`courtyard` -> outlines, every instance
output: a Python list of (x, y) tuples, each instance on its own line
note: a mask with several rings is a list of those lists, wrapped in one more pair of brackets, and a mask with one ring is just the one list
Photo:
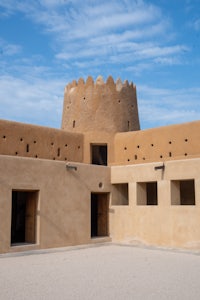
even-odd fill
[(81, 246), (44, 250), (26, 252), (0, 255), (0, 299), (18, 300), (29, 299), (70, 299), (74, 300), (107, 299), (109, 300), (116, 299), (199, 299), (200, 295), (200, 286), (199, 282), (200, 274), (200, 253), (166, 249), (141, 247), (130, 245), (106, 243), (87, 246)]

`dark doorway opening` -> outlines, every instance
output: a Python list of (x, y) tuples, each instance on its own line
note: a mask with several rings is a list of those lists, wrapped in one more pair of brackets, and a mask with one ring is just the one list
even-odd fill
[(38, 191), (12, 191), (12, 207), (11, 230), (11, 245), (15, 244), (26, 243), (36, 243), (36, 216), (38, 196)]
[(99, 237), (108, 236), (108, 214), (109, 200), (108, 193), (92, 193), (91, 196), (91, 237)]
[(99, 165), (103, 165), (107, 166), (107, 146), (106, 144), (102, 145), (98, 145), (94, 144), (96, 145), (91, 145), (91, 160), (92, 164)]

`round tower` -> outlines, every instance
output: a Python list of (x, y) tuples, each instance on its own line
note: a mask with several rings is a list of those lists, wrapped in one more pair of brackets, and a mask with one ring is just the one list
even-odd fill
[(81, 77), (78, 82), (74, 81), (66, 86), (64, 96), (64, 100), (62, 122), (62, 129), (69, 131), (82, 133), (92, 131), (101, 131), (113, 133), (120, 132), (132, 131), (140, 129), (138, 113), (136, 90), (136, 86), (131, 83), (129, 84), (127, 80), (123, 83), (119, 78), (115, 83), (112, 77), (108, 77), (107, 81), (104, 83), (103, 79), (100, 75), (97, 79), (95, 83), (90, 75), (85, 82)]

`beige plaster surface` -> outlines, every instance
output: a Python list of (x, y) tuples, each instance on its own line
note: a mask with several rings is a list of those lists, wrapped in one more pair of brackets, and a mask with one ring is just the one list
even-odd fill
[(148, 249), (130, 246), (110, 245), (103, 245), (92, 247), (74, 248), (45, 251), (33, 251), (27, 255), (21, 254), (9, 256), (7, 255), (0, 256), (0, 281), (1, 299), (11, 299), (20, 300), (27, 299), (34, 300), (53, 299), (94, 300), (133, 300), (131, 299), (139, 300), (143, 299), (154, 300), (166, 300), (170, 299), (177, 300), (199, 299), (200, 291), (199, 279), (200, 275), (200, 264), (199, 253), (196, 255), (189, 253), (170, 251), (158, 249)]
[(38, 158), (55, 160), (64, 161), (73, 161), (82, 162), (83, 158), (83, 136), (82, 134), (66, 132), (66, 131), (57, 129), (15, 122), (3, 120), (0, 120), (0, 155), (9, 155), (13, 156)]
[[(77, 167), (77, 170), (71, 169), (66, 169), (66, 163), (62, 162), (47, 160), (15, 157), (9, 156), (0, 156), (0, 192), (0, 220), (1, 224), (0, 229), (0, 253), (5, 252), (57, 247), (61, 247), (69, 245), (75, 245), (89, 243), (91, 242), (90, 233), (90, 218), (91, 214), (90, 207), (91, 192), (98, 192), (103, 193), (110, 191), (110, 168), (101, 166), (89, 165), (72, 162), (69, 164)], [(36, 244), (23, 245), (10, 247), (11, 217), (11, 194), (13, 189), (26, 191), (39, 190), (39, 202), (37, 210), (37, 240)]]
[[(124, 241), (135, 244), (158, 245), (162, 246), (177, 247), (189, 249), (200, 249), (200, 186), (200, 159), (172, 161), (165, 162), (165, 170), (154, 170), (155, 166), (162, 165), (162, 162), (127, 166), (116, 166), (111, 168), (111, 184), (122, 183), (128, 183), (129, 187), (129, 206), (111, 206), (110, 211), (110, 232), (113, 241)], [(195, 183), (195, 195), (196, 201), (195, 205), (171, 205), (171, 189), (170, 180), (184, 180), (194, 179)], [(137, 205), (137, 183), (144, 182), (151, 182), (152, 180), (158, 183), (158, 205)]]
[(195, 121), (193, 122), (173, 125), (144, 130), (130, 132), (118, 133), (115, 136), (114, 144), (115, 158), (115, 165), (133, 164), (137, 164), (161, 161), (181, 159), (189, 159), (199, 157), (200, 153), (200, 121)]
[(86, 163), (91, 163), (91, 146), (94, 145), (107, 145), (107, 152), (108, 158), (107, 156), (108, 165), (109, 165), (114, 162), (114, 133), (109, 132), (95, 131), (89, 131), (84, 134), (84, 145), (83, 162)]

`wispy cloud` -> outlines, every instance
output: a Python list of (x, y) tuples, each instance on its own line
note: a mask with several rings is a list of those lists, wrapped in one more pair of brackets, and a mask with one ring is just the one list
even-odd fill
[(5, 119), (11, 119), (22, 122), (46, 125), (53, 124), (50, 126), (60, 127), (61, 114), (63, 98), (63, 90), (64, 82), (54, 80), (46, 82), (44, 79), (35, 80), (30, 83), (23, 79), (17, 79), (16, 77), (8, 76), (0, 76), (0, 99), (1, 105), (0, 118)]
[[(167, 89), (155, 88), (148, 86), (140, 86), (139, 84), (138, 88), (139, 104), (139, 108), (141, 120), (141, 124), (144, 129), (147, 124), (151, 124), (151, 127), (156, 127), (161, 121), (163, 125), (175, 124), (185, 122), (185, 120), (189, 121), (198, 120), (200, 119), (199, 104), (199, 100), (200, 88), (195, 88), (171, 89)], [(190, 95), (190, 99), (188, 101), (188, 94)]]
[(12, 44), (7, 42), (4, 40), (0, 38), (0, 56), (6, 55), (4, 56), (10, 56), (18, 54), (21, 52), (21, 46), (16, 44)]
[[(132, 58), (129, 63), (135, 63), (135, 61), (148, 60), (153, 62), (152, 59), (157, 56), (167, 57), (165, 62), (176, 63), (176, 60), (170, 59), (175, 53), (180, 55), (188, 48), (184, 45), (174, 43), (166, 45), (166, 36), (170, 36), (170, 27), (168, 19), (163, 15), (161, 10), (154, 5), (147, 4), (143, 1), (133, 1), (129, 0), (119, 1), (103, 1), (99, 4), (93, 4), (89, 1), (76, 1), (76, 5), (70, 1), (65, 1), (43, 0), (38, 2), (18, 1), (14, 6), (14, 0), (2, 0), (0, 5), (11, 11), (17, 10), (22, 12), (34, 22), (42, 25), (45, 32), (51, 35), (54, 41), (55, 58), (63, 60), (66, 62), (74, 59), (79, 60), (96, 57), (116, 64), (120, 53), (124, 54), (124, 61), (126, 64), (126, 53), (132, 54)], [(119, 59), (123, 61), (123, 54)]]
[[(158, 69), (168, 73), (167, 67), (187, 65), (188, 54), (192, 51), (189, 45), (177, 39), (176, 29), (170, 19), (160, 7), (144, 0), (105, 0), (99, 1), (83, 0), (39, 0), (35, 1), (23, 0), (0, 0), (0, 18), (9, 18), (20, 13), (26, 21), (36, 26), (48, 45), (51, 56), (48, 64), (45, 58), (46, 52), (38, 55), (32, 53), (24, 54), (23, 45), (0, 39), (0, 99), (2, 108), (0, 117), (45, 125), (60, 126), (63, 92), (64, 85), (69, 81), (80, 76), (86, 77), (89, 73), (94, 76), (101, 74), (106, 76), (111, 73), (114, 77), (126, 73), (130, 80), (134, 80), (137, 75), (142, 81), (146, 73), (150, 80), (152, 76), (159, 76)], [(171, 122), (176, 123), (183, 121), (184, 119), (191, 120), (200, 118), (198, 106), (200, 90), (195, 88), (185, 89), (163, 89), (155, 88), (149, 84), (137, 85), (139, 109), (143, 127), (153, 126), (161, 123), (166, 124)], [(196, 31), (200, 30), (199, 18), (195, 18), (192, 26)], [(187, 10), (191, 9), (191, 1), (187, 0)], [(190, 103), (187, 99), (190, 94)]]

